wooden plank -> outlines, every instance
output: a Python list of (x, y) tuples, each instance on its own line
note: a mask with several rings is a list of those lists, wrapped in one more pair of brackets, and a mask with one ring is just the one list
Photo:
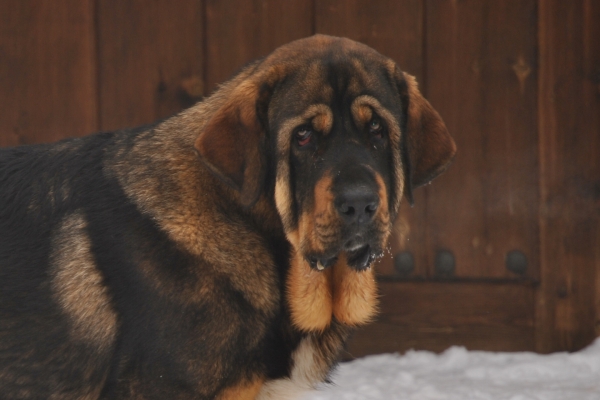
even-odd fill
[(367, 44), (383, 54), (395, 60), (402, 69), (414, 75), (421, 80), (423, 68), (423, 5), (421, 0), (380, 1), (358, 0), (315, 0), (315, 25), (316, 33), (320, 33), (346, 37)]
[(440, 352), (453, 345), (459, 345), (476, 350), (503, 351), (521, 351), (534, 349), (534, 286), (511, 283), (500, 284), (494, 283), (392, 282), (384, 282), (380, 284), (381, 301), (381, 313), (376, 322), (358, 330), (349, 343), (348, 352), (351, 356), (357, 357), (369, 354), (389, 352), (403, 352), (409, 349), (419, 349)]
[(7, 146), (55, 141), (66, 137), (83, 135), (89, 133), (97, 128), (96, 84), (93, 6), (93, 0), (58, 0), (52, 2), (37, 0), (0, 2), (0, 146)]
[[(396, 61), (400, 68), (416, 76), (419, 81), (423, 82), (423, 0), (380, 1), (376, 2), (365, 0), (316, 0), (315, 9), (315, 28), (317, 33), (347, 37), (364, 43)], [(415, 193), (415, 208), (411, 208), (406, 203), (402, 205), (400, 214), (395, 223), (395, 234), (390, 238), (389, 253), (377, 264), (377, 270), (380, 275), (391, 276), (423, 277), (427, 276), (425, 246), (425, 222), (426, 201), (424, 191), (418, 189)], [(401, 252), (408, 252), (413, 259), (412, 270), (408, 267), (401, 274), (394, 267), (393, 257)]]
[(313, 7), (312, 2), (301, 0), (207, 0), (207, 62), (206, 81), (209, 92), (215, 89), (218, 84), (222, 83), (241, 67), (248, 62), (266, 55), (279, 46), (296, 39), (309, 36), (313, 33), (312, 20)]
[(541, 180), (541, 211), (540, 215), (541, 237), (542, 283), (537, 303), (538, 323), (537, 347), (539, 351), (576, 350), (585, 346), (596, 336), (600, 318), (600, 96), (600, 3), (592, 0), (569, 1), (551, 0), (540, 2), (540, 69), (539, 109)]
[(170, 115), (193, 104), (204, 92), (204, 33), (204, 12), (202, 0), (178, 0), (176, 6), (169, 0), (144, 1), (140, 0), (123, 1), (117, 0), (102, 0), (97, 6), (100, 95), (100, 129), (108, 130), (144, 124)]
[(516, 249), (526, 255), (527, 265), (524, 277), (535, 280), (539, 277), (539, 230), (536, 218), (539, 202), (538, 173), (538, 144), (536, 110), (537, 73), (536, 68), (536, 0), (484, 1), (477, 0), (449, 1), (428, 0), (427, 5), (427, 30), (426, 69), (428, 97), (434, 107), (440, 112), (457, 143), (458, 153), (455, 161), (446, 174), (426, 188), (428, 241), (428, 263), (431, 267), (430, 275), (435, 275), (435, 260), (437, 252), (448, 249), (454, 256), (456, 267), (455, 276), (477, 278), (519, 278), (518, 274), (508, 271), (505, 266), (507, 254)]

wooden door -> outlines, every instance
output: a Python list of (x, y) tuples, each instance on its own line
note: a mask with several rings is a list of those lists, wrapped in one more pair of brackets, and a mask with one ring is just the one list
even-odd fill
[(416, 76), (423, 92), (444, 119), (458, 146), (458, 155), (449, 170), (430, 185), (416, 190), (414, 207), (403, 204), (387, 256), (377, 266), (381, 290), (381, 314), (376, 323), (358, 331), (348, 348), (351, 355), (416, 348), (442, 350), (451, 345), (490, 350), (575, 350), (588, 344), (600, 331), (600, 23), (600, 3), (593, 0), (189, 0), (176, 1), (68, 0), (0, 0), (0, 146), (54, 141), (66, 137), (148, 123), (173, 114), (199, 100), (246, 63), (289, 41), (316, 33), (344, 36), (366, 43), (396, 61), (402, 69)]

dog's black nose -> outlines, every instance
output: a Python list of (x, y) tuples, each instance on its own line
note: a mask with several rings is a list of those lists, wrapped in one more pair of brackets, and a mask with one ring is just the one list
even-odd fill
[(336, 208), (344, 221), (348, 224), (356, 223), (360, 224), (368, 222), (373, 218), (379, 205), (379, 198), (377, 193), (372, 189), (364, 185), (353, 185), (344, 188), (338, 195), (335, 201)]

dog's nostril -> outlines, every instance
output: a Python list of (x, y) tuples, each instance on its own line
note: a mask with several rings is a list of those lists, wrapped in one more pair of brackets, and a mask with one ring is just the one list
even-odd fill
[(345, 203), (342, 203), (339, 208), (339, 211), (343, 214), (349, 216), (350, 216), (354, 215), (355, 211), (355, 208)]
[(375, 212), (378, 208), (378, 202), (374, 201), (370, 203), (365, 207), (365, 213), (369, 215), (371, 215), (375, 213)]
[(336, 207), (341, 217), (348, 223), (355, 223), (353, 222), (364, 223), (373, 218), (379, 205), (379, 200), (377, 195), (374, 191), (360, 187), (359, 188), (351, 187), (343, 191), (338, 197), (336, 201)]

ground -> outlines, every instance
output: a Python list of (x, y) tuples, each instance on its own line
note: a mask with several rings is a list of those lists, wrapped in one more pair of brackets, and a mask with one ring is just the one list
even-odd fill
[(391, 354), (371, 356), (342, 364), (333, 376), (333, 385), (325, 385), (305, 396), (301, 400), (435, 400), (600, 400), (600, 337), (591, 346), (577, 353), (556, 353), (548, 355), (529, 353), (497, 353), (467, 350), (461, 347), (453, 347), (440, 354), (423, 351), (410, 351), (403, 355)]

